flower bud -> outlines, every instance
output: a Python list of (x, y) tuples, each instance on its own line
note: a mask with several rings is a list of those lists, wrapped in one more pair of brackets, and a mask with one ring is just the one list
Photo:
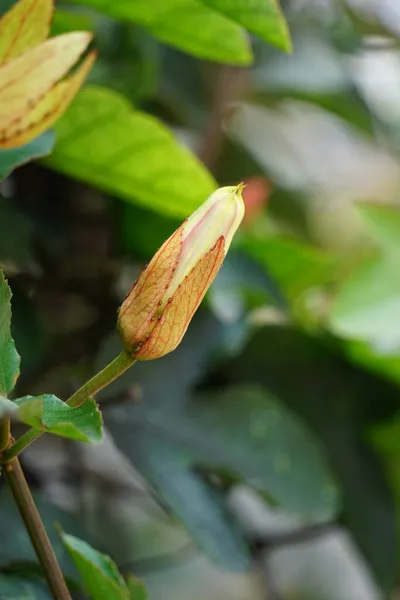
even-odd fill
[(233, 237), (244, 215), (244, 205), (241, 193), (244, 185), (233, 187), (223, 187), (214, 192), (172, 235), (162, 246), (142, 273), (128, 294), (119, 311), (118, 325), (125, 347), (139, 360), (149, 360), (161, 357), (175, 349), (180, 342), (193, 316), (204, 296), (217, 274), (227, 253)]

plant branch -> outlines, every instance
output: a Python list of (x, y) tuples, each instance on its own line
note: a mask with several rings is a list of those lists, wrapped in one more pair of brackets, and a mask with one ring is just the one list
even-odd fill
[(49, 539), (25, 478), (24, 474), (18, 459), (14, 458), (13, 460), (2, 467), (5, 478), (10, 488), (36, 553), (53, 596), (54, 600), (72, 600), (59, 565), (56, 558)]
[[(65, 403), (72, 407), (79, 407), (84, 401), (93, 396), (112, 382), (137, 361), (129, 352), (123, 351), (110, 363), (74, 393)], [(37, 439), (42, 436), (44, 432), (31, 428), (9, 447), (2, 455), (2, 462), (8, 462), (18, 455), (30, 444)]]
[(10, 417), (5, 415), (0, 421), (0, 454), (6, 450), (10, 443), (11, 436), (10, 425)]
[(206, 126), (198, 155), (200, 159), (211, 171), (215, 168), (223, 141), (223, 131), (222, 124), (224, 117), (232, 104), (244, 97), (249, 86), (249, 75), (246, 69), (224, 65), (218, 65), (212, 79), (212, 95), (210, 111), (210, 117)]
[(275, 574), (272, 567), (270, 557), (268, 554), (263, 562), (262, 569), (264, 580), (267, 600), (283, 600), (280, 592), (279, 587), (275, 579)]

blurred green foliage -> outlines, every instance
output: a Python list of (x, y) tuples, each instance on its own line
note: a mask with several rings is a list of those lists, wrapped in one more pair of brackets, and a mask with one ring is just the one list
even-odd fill
[[(247, 215), (225, 264), (179, 349), (158, 361), (138, 364), (99, 395), (108, 435), (145, 488), (134, 491), (103, 466), (102, 446), (89, 450), (102, 467), (90, 468), (71, 442), (59, 440), (66, 479), (50, 484), (51, 466), (38, 467), (27, 457), (26, 468), (43, 492), (51, 491), (44, 511), (65, 530), (113, 557), (122, 576), (137, 575), (145, 581), (153, 600), (191, 597), (286, 600), (378, 600), (399, 593), (399, 477), (400, 287), (398, 269), (400, 241), (399, 166), (400, 17), (379, 2), (288, 0), (281, 2), (294, 44), (291, 55), (280, 52), (290, 46), (286, 23), (272, 0), (186, 0), (181, 2), (76, 0), (57, 4), (52, 34), (83, 28), (93, 29), (99, 57), (88, 84), (55, 127), (56, 143), (51, 132), (20, 149), (0, 154), (0, 261), (13, 291), (13, 336), (22, 358), (22, 371), (14, 396), (54, 394), (63, 399), (120, 351), (114, 331), (117, 308), (145, 263), (177, 226), (218, 185), (246, 182)], [(0, 531), (5, 540), (0, 553), (0, 592), (10, 597), (43, 598), (35, 560), (5, 494), (0, 495)], [(57, 550), (70, 581), (80, 581), (58, 538)], [(264, 574), (263, 583), (255, 589), (251, 567)], [(9, 331), (0, 322), (0, 344), (9, 342)], [(321, 549), (333, 537), (341, 552)], [(8, 172), (30, 159), (46, 155), (39, 161)], [(70, 507), (76, 527), (60, 507)], [(81, 575), (95, 567), (80, 562)], [(2, 13), (12, 3), (0, 0)]]

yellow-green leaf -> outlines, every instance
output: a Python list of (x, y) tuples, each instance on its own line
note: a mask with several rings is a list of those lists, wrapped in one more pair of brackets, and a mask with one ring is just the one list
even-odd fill
[(28, 112), (15, 124), (12, 124), (8, 129), (5, 137), (0, 142), (0, 148), (13, 148), (25, 144), (45, 131), (63, 114), (83, 83), (92, 67), (96, 57), (95, 53), (91, 53), (85, 60), (79, 69), (71, 76), (57, 84)]
[(113, 91), (96, 86), (87, 86), (75, 99), (64, 117), (56, 124), (57, 141), (54, 153), (43, 161), (46, 165), (134, 203), (138, 203), (159, 212), (179, 217), (185, 217), (196, 209), (216, 187), (214, 180), (197, 158), (186, 148), (175, 140), (171, 132), (157, 119), (140, 111), (134, 110), (124, 97)]
[(242, 25), (247, 29), (267, 42), (283, 50), (287, 51), (291, 51), (291, 42), (288, 28), (281, 9), (277, 0), (202, 0), (203, 4), (224, 14)]
[(245, 31), (231, 19), (207, 6), (200, 0), (72, 0), (80, 4), (85, 4), (113, 17), (133, 22), (139, 24), (157, 38), (182, 50), (200, 58), (214, 60), (230, 64), (247, 65), (251, 63), (252, 57), (250, 42)]
[(5, 63), (19, 56), (29, 49), (42, 43), (49, 36), (50, 23), (53, 11), (53, 0), (19, 0), (0, 20), (0, 66)]
[(75, 64), (90, 42), (91, 34), (86, 32), (75, 32), (62, 35), (51, 39), (30, 50), (17, 58), (7, 63), (0, 68), (0, 148), (8, 148), (28, 141), (44, 130), (36, 127), (30, 137), (25, 136), (21, 142), (12, 143), (12, 139), (32, 124), (32, 113), (34, 124), (37, 119), (45, 121), (45, 128), (50, 126), (60, 113), (59, 109), (54, 110), (55, 117), (46, 120), (47, 113), (43, 111), (43, 105), (50, 113), (54, 108), (47, 104), (48, 100), (47, 95), (52, 93), (50, 97), (57, 106), (61, 103), (59, 97), (52, 88), (71, 68)]

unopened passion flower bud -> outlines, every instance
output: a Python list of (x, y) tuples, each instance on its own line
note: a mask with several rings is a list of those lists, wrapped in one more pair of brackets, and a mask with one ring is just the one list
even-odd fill
[(244, 205), (241, 193), (244, 185), (233, 187), (224, 187), (217, 190), (181, 225), (161, 247), (141, 274), (128, 294), (119, 311), (118, 326), (126, 349), (139, 360), (148, 360), (158, 358), (174, 350), (182, 339), (193, 316), (204, 296), (217, 274), (227, 253), (233, 237), (244, 215)]

